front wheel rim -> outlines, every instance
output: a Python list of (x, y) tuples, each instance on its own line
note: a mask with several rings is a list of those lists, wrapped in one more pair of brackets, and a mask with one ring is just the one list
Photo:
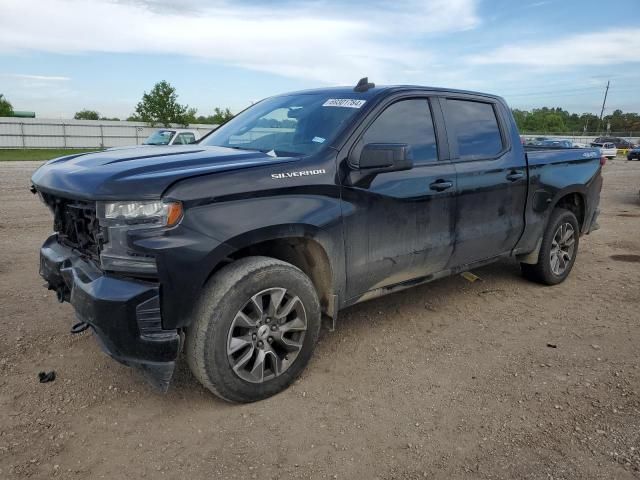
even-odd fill
[(262, 383), (282, 375), (294, 363), (302, 348), (307, 328), (307, 320), (305, 308), (300, 298), (284, 288), (269, 288), (252, 296), (236, 314), (229, 330), (227, 342), (227, 355), (231, 368), (238, 377), (250, 383)]
[(575, 229), (571, 223), (566, 222), (559, 225), (553, 237), (552, 242), (550, 256), (550, 265), (552, 273), (557, 276), (563, 275), (567, 270), (573, 258), (575, 250)]

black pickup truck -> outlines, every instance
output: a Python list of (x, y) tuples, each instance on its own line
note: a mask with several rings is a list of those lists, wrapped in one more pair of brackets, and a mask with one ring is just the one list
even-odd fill
[(525, 151), (507, 104), (499, 97), (480, 93), (413, 86), (377, 87), (364, 79), (356, 87), (332, 88), (274, 96), (255, 104), (192, 146), (142, 147), (66, 156), (46, 162), (32, 176), (32, 189), (54, 214), (54, 231), (40, 250), (40, 272), (60, 300), (72, 303), (80, 326), (90, 326), (106, 352), (122, 363), (139, 368), (159, 389), (167, 389), (181, 350), (198, 380), (214, 393), (229, 401), (252, 402), (282, 391), (301, 373), (312, 355), (323, 316), (335, 325), (340, 308), (512, 256), (520, 261), (525, 277), (549, 285), (564, 281), (576, 260), (580, 236), (596, 228), (603, 162), (597, 149), (557, 149), (540, 147)]

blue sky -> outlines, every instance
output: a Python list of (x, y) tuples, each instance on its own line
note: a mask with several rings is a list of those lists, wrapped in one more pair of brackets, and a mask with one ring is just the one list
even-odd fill
[(415, 84), (479, 90), (500, 94), (514, 107), (560, 106), (574, 112), (599, 112), (605, 83), (612, 80), (606, 110), (640, 111), (640, 0), (431, 0), (361, 1), (317, 0), (305, 2), (281, 1), (167, 0), (0, 0), (0, 89), (18, 110), (34, 110), (40, 118), (68, 118), (82, 108), (94, 109), (107, 116), (127, 117), (144, 91), (163, 78), (177, 87), (180, 101), (198, 109), (199, 114), (210, 114), (216, 106), (239, 110), (264, 97), (286, 91), (330, 85), (353, 84), (365, 74), (378, 84)]

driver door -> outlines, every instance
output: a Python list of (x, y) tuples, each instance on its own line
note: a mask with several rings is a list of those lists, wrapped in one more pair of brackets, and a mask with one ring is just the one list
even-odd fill
[(414, 97), (394, 100), (372, 114), (373, 120), (353, 146), (349, 158), (357, 159), (365, 145), (375, 143), (407, 144), (413, 156), (413, 166), (410, 170), (384, 172), (368, 177), (364, 171), (352, 171), (343, 187), (344, 217), (347, 275), (347, 290), (349, 298), (360, 296), (368, 291), (425, 278), (434, 273), (445, 269), (453, 250), (453, 228), (455, 223), (456, 179), (453, 164), (440, 160), (442, 150), (446, 150), (445, 132), (434, 127), (434, 117), (441, 118), (439, 104), (426, 97)]

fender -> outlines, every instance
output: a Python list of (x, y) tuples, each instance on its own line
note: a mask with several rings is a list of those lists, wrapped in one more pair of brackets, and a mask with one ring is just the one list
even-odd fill
[[(547, 152), (535, 152), (527, 154), (530, 181), (525, 212), (525, 229), (518, 243), (512, 253), (516, 255), (533, 255), (527, 258), (535, 259), (537, 247), (547, 225), (550, 214), (564, 196), (575, 193), (579, 194), (583, 201), (585, 208), (582, 230), (597, 206), (591, 204), (587, 201), (601, 185), (599, 157), (563, 160), (562, 156), (567, 156), (571, 154), (571, 150), (555, 153), (551, 150)], [(547, 162), (551, 158), (556, 158), (556, 162)]]
[[(306, 239), (313, 240), (322, 249), (327, 261), (330, 271), (334, 294), (342, 298), (345, 286), (344, 258), (342, 242), (336, 242), (336, 238), (331, 231), (325, 231), (313, 225), (296, 223), (268, 226), (243, 233), (226, 241), (223, 247), (227, 257), (232, 257), (238, 253), (253, 246), (276, 240), (289, 239)], [(213, 251), (210, 256), (212, 260), (220, 259), (220, 255), (217, 251)], [(211, 273), (215, 270), (216, 265), (212, 265)], [(205, 282), (211, 277), (210, 273)]]

